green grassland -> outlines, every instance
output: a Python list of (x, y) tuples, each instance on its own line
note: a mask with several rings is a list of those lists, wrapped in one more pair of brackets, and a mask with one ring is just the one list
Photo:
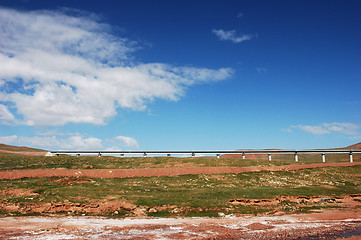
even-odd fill
[[(24, 196), (18, 196), (0, 195), (0, 202), (14, 203), (19, 204), (61, 202), (86, 203), (90, 204), (105, 201), (114, 201), (119, 200), (133, 204), (144, 210), (147, 216), (217, 216), (219, 212), (230, 214), (254, 214), (273, 211), (281, 206), (264, 207), (260, 206), (234, 206), (227, 202), (231, 199), (241, 198), (270, 199), (279, 196), (327, 196), (340, 197), (350, 194), (361, 193), (361, 166), (351, 167), (330, 167), (300, 170), (295, 172), (263, 172), (232, 174), (202, 175), (187, 175), (175, 177), (122, 178), (106, 179), (99, 178), (89, 179), (68, 179), (75, 182), (63, 185), (60, 177), (52, 178), (34, 179), (2, 180), (0, 191), (8, 189), (16, 189), (29, 190), (38, 195)], [(326, 205), (314, 205), (299, 207), (291, 203), (283, 203), (281, 207), (283, 211), (296, 212), (301, 212), (313, 207), (330, 207)], [(163, 206), (171, 206), (152, 213), (150, 209)], [(4, 215), (24, 215), (16, 212), (3, 212)], [(127, 210), (123, 216), (134, 216), (133, 211)], [(114, 216), (113, 212), (109, 212), (104, 215)], [(81, 214), (81, 211), (73, 214)]]
[[(122, 201), (133, 205), (145, 215), (153, 217), (176, 216), (217, 216), (221, 213), (228, 214), (257, 214), (271, 212), (277, 209), (284, 212), (302, 212), (317, 208), (337, 207), (337, 205), (315, 204), (300, 206), (294, 203), (284, 202), (276, 206), (246, 206), (232, 205), (227, 201), (237, 198), (270, 199), (280, 196), (318, 196), (341, 197), (351, 194), (361, 194), (361, 165), (351, 167), (329, 167), (299, 170), (295, 171), (263, 172), (253, 172), (237, 174), (193, 175), (187, 175), (172, 177), (116, 178), (111, 179), (99, 178), (64, 178), (60, 177), (48, 178), (29, 178), (14, 180), (1, 180), (0, 189), (0, 215), (7, 216), (14, 215), (49, 214), (46, 210), (36, 213), (26, 210), (26, 205), (33, 206), (41, 204), (60, 203), (89, 204)], [(166, 167), (215, 166), (260, 166), (321, 163), (321, 155), (299, 155), (299, 162), (295, 163), (293, 155), (272, 155), (272, 161), (268, 161), (266, 156), (261, 156), (257, 159), (227, 158), (206, 157), (186, 158), (165, 157), (125, 158), (106, 156), (101, 157), (93, 156), (82, 156), (78, 157), (63, 155), (51, 157), (33, 156), (26, 156), (0, 153), (0, 170), (5, 171), (18, 169), (61, 168), (75, 169), (90, 168), (98, 169), (105, 168), (143, 168)], [(115, 212), (114, 209), (95, 214), (84, 211), (59, 212), (55, 214), (93, 215), (99, 215), (111, 217), (127, 217), (136, 216), (136, 210), (120, 206)], [(348, 154), (326, 154), (326, 162), (348, 162)], [(27, 191), (34, 194), (9, 194), (9, 190)], [(354, 161), (361, 161), (361, 154), (354, 154)], [(12, 204), (18, 206), (15, 210), (10, 210), (5, 207)]]

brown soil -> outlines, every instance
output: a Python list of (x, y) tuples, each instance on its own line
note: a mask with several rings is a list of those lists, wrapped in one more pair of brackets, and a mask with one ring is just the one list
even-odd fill
[(19, 189), (5, 188), (4, 190), (0, 191), (0, 195), (14, 196), (19, 197), (27, 196), (38, 195), (38, 193), (34, 193), (32, 190), (26, 189)]
[(345, 148), (347, 149), (361, 149), (361, 142), (347, 147)]
[(68, 215), (79, 215), (83, 214), (90, 215), (110, 215), (108, 214), (117, 215), (124, 211), (131, 212), (133, 217), (142, 217), (146, 216), (145, 209), (140, 208), (133, 204), (124, 201), (116, 200), (110, 201), (112, 200), (96, 201), (97, 202), (88, 199), (90, 203), (71, 202), (67, 200), (63, 202), (57, 202), (53, 201), (50, 203), (44, 203), (40, 201), (36, 203), (32, 202), (26, 204), (0, 201), (0, 209), (7, 212), (17, 212), (21, 214), (26, 214), (41, 213), (42, 215), (46, 215), (58, 213), (65, 213)]
[(350, 166), (361, 165), (361, 162), (343, 162), (341, 163), (326, 163), (302, 165), (267, 166), (253, 167), (186, 167), (164, 168), (127, 169), (79, 169), (75, 170), (69, 169), (42, 169), (24, 170), (4, 171), (0, 171), (0, 179), (11, 179), (32, 178), (55, 177), (59, 176), (68, 177), (78, 177), (101, 178), (115, 178), (138, 177), (167, 176), (173, 176), (195, 174), (215, 174), (232, 173), (236, 174), (246, 172), (273, 171), (289, 171), (302, 169), (335, 166)]

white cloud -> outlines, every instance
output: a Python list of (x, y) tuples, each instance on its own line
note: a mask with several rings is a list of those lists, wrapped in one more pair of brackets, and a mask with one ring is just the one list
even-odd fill
[(120, 144), (127, 148), (139, 148), (139, 145), (136, 139), (126, 136), (117, 136), (113, 138), (104, 140), (94, 137), (84, 137), (77, 133), (73, 135), (69, 136), (70, 133), (64, 133), (64, 134), (57, 132), (51, 136), (51, 131), (50, 131), (38, 136), (27, 137), (14, 135), (8, 136), (0, 136), (0, 143), (8, 144), (17, 146), (21, 145), (38, 148), (50, 150), (101, 150), (105, 149), (112, 150), (120, 150), (119, 146)]
[(6, 144), (22, 145), (34, 147), (44, 149), (50, 150), (54, 149), (75, 150), (92, 150), (97, 149), (95, 150), (103, 149), (102, 139), (92, 137), (86, 138), (79, 136), (71, 136), (67, 138), (58, 139), (56, 136), (43, 137), (43, 136), (39, 137), (37, 136), (31, 137), (27, 137), (12, 135), (14, 136), (4, 136), (0, 137), (0, 142)]
[(0, 123), (5, 124), (10, 124), (14, 122), (15, 121), (15, 117), (14, 116), (8, 109), (5, 105), (0, 104)]
[(310, 132), (310, 133), (319, 135), (328, 134), (331, 132), (322, 126), (312, 126), (302, 125), (298, 125), (293, 127), (298, 128), (305, 131)]
[(293, 125), (288, 129), (283, 130), (285, 131), (292, 132), (292, 129), (300, 129), (304, 131), (310, 132), (310, 133), (319, 135), (335, 133), (339, 133), (349, 135), (354, 135), (361, 134), (359, 130), (361, 126), (360, 124), (348, 123), (342, 123), (335, 122), (331, 123), (324, 123), (320, 125)]
[(4, 136), (0, 137), (0, 143), (7, 144), (15, 144), (17, 139), (17, 136), (15, 135), (11, 135), (13, 136)]
[(123, 143), (126, 147), (135, 148), (139, 148), (138, 142), (134, 138), (125, 136), (118, 136), (114, 138), (116, 139)]
[(221, 40), (229, 40), (233, 42), (234, 43), (240, 43), (244, 41), (250, 40), (256, 36), (254, 35), (246, 34), (242, 34), (238, 36), (237, 37), (236, 32), (235, 30), (231, 30), (227, 31), (220, 29), (219, 30), (213, 29), (212, 32)]
[(100, 22), (92, 15), (88, 17), (82, 16), (77, 13), (77, 17), (71, 16), (59, 11), (38, 11), (24, 12), (0, 7), (0, 67), (0, 83), (2, 87), (0, 94), (0, 101), (2, 105), (11, 104), (18, 114), (22, 116), (22, 120), (16, 119), (11, 112), (3, 107), (2, 112), (6, 121), (31, 126), (59, 126), (69, 123), (80, 123), (103, 124), (116, 115), (118, 108), (127, 108), (133, 110), (143, 110), (147, 108), (147, 103), (155, 99), (163, 99), (176, 101), (182, 97), (186, 88), (191, 85), (223, 80), (230, 77), (233, 73), (231, 68), (214, 69), (187, 67), (177, 67), (161, 63), (135, 64), (132, 60), (132, 53), (139, 48), (135, 42), (125, 38), (121, 38), (112, 34), (110, 26)]

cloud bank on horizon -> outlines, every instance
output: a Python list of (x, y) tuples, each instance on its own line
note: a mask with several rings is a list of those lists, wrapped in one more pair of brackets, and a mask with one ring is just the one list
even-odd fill
[(127, 38), (113, 35), (111, 26), (100, 22), (96, 16), (87, 17), (80, 12), (76, 12), (79, 16), (70, 15), (65, 11), (20, 11), (4, 8), (0, 8), (0, 44), (0, 95), (0, 120), (2, 124), (11, 124), (33, 126), (60, 126), (70, 123), (87, 123), (100, 125), (104, 124), (118, 113), (119, 109), (143, 110), (147, 108), (147, 103), (157, 99), (177, 101), (184, 95), (186, 88), (192, 85), (224, 80), (230, 77), (234, 71), (230, 68), (212, 69), (205, 68), (173, 66), (165, 63), (136, 63), (133, 59), (132, 53), (140, 49), (138, 43)]
[[(35, 146), (39, 148), (46, 149), (55, 149), (74, 150), (72, 149), (81, 150), (101, 150), (105, 149), (110, 150), (118, 150), (123, 147), (128, 148), (140, 148), (137, 140), (131, 137), (123, 136), (117, 136), (113, 138), (104, 140), (94, 137), (85, 137), (78, 134), (71, 134), (71, 136), (63, 138), (60, 138), (54, 135), (50, 136), (43, 136), (27, 137), (14, 135), (8, 136), (4, 136), (0, 137), (0, 143), (10, 144), (14, 145), (31, 146)], [(116, 147), (105, 147), (110, 145), (111, 146), (118, 146)]]

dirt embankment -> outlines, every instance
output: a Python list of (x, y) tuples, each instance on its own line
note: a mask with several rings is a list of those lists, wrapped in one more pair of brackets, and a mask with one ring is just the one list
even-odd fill
[[(269, 211), (261, 214), (268, 215), (283, 215), (288, 213), (283, 210), (283, 205), (293, 203), (292, 206), (295, 210), (304, 207), (316, 206), (321, 207), (334, 207), (348, 209), (358, 209), (361, 205), (361, 194), (352, 194), (340, 197), (316, 196), (280, 196), (270, 199), (252, 199), (246, 198), (230, 199), (228, 202), (230, 207), (204, 208), (183, 207), (175, 205), (166, 205), (150, 207), (144, 206), (138, 206), (124, 200), (119, 200), (114, 197), (110, 197), (103, 200), (95, 200), (79, 196), (70, 198), (71, 200), (43, 202), (45, 198), (41, 198), (36, 202), (28, 202), (27, 204), (12, 202), (0, 201), (0, 209), (9, 213), (16, 212), (22, 214), (38, 214), (47, 216), (54, 214), (81, 215), (126, 216), (130, 217), (147, 218), (149, 213), (163, 212), (167, 212), (175, 214), (180, 214), (195, 211), (201, 212), (204, 211), (218, 211), (220, 216), (225, 216), (231, 207), (235, 205), (258, 207), (265, 209), (269, 209)], [(30, 200), (39, 195), (39, 194), (28, 189), (20, 189), (6, 188), (0, 192), (0, 196), (3, 195), (19, 197), (25, 197)], [(92, 181), (89, 179), (73, 179), (62, 178), (53, 181), (59, 181), (66, 185), (76, 182), (83, 182)], [(237, 212), (234, 216), (241, 216)]]
[(271, 171), (288, 171), (311, 168), (335, 166), (350, 166), (361, 165), (361, 162), (346, 162), (342, 163), (326, 163), (302, 165), (265, 166), (253, 167), (189, 167), (167, 168), (157, 168), (135, 169), (79, 169), (75, 170), (69, 169), (41, 169), (25, 170), (3, 171), (0, 172), (0, 179), (11, 179), (32, 178), (55, 177), (63, 176), (64, 177), (80, 177), (103, 178), (115, 178), (138, 177), (167, 176), (172, 176), (196, 174), (215, 174), (232, 173), (236, 174), (246, 172)]
[(335, 206), (339, 207), (340, 205), (350, 207), (356, 207), (361, 206), (361, 194), (352, 194), (342, 197), (338, 197), (316, 196), (279, 196), (275, 198), (269, 199), (252, 199), (246, 198), (232, 199), (227, 202), (234, 205), (251, 206), (273, 206), (278, 205), (283, 202), (294, 203), (304, 206), (308, 206), (310, 204), (314, 205), (315, 204), (326, 204), (329, 206)]

